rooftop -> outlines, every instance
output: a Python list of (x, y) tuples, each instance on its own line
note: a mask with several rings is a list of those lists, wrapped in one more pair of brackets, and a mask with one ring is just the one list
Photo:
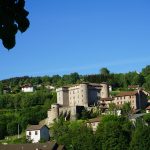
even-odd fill
[(137, 94), (139, 92), (137, 91), (128, 91), (124, 92), (120, 92), (120, 93), (115, 96), (117, 97), (128, 96), (132, 96)]
[(44, 126), (48, 128), (46, 125), (32, 125), (30, 126), (25, 130), (29, 131), (36, 130), (40, 130), (43, 126), (44, 128)]
[(89, 123), (100, 122), (100, 118), (98, 116), (97, 118), (93, 118), (88, 120), (87, 123)]

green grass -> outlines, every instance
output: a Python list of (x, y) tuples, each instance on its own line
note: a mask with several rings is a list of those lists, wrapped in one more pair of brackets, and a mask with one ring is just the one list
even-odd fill
[(12, 144), (22, 143), (26, 143), (26, 141), (25, 132), (23, 132), (22, 134), (21, 132), (21, 136), (20, 134), (18, 139), (18, 135), (10, 136), (6, 136), (5, 139), (1, 140), (0, 139), (0, 144), (5, 144), (3, 143)]

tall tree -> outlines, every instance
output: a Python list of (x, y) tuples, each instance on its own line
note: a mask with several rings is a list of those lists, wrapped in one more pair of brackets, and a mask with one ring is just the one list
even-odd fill
[(107, 68), (101, 68), (100, 70), (100, 74), (106, 76), (108, 76), (110, 72)]

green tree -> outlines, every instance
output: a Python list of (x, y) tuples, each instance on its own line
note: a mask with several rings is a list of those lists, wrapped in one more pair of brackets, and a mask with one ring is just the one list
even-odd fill
[(150, 75), (150, 65), (146, 66), (144, 69), (143, 67), (141, 74), (142, 72), (142, 75), (146, 77), (146, 76)]
[(14, 121), (13, 121), (7, 124), (7, 131), (8, 135), (13, 135), (17, 134), (18, 130), (18, 123)]
[(124, 149), (124, 150), (128, 149), (129, 144), (130, 140), (130, 134), (131, 132), (130, 127), (129, 125), (125, 125), (129, 122), (124, 120), (126, 119), (112, 115), (109, 115), (107, 116), (103, 116), (96, 132), (96, 144), (100, 147), (97, 147), (97, 149), (108, 150), (117, 150)]
[(143, 117), (143, 118), (148, 125), (150, 125), (150, 114), (148, 113), (149, 114), (145, 114)]
[(101, 68), (100, 70), (100, 74), (106, 76), (108, 76), (110, 72), (107, 68)]
[(4, 139), (4, 138), (6, 134), (6, 126), (4, 122), (0, 121), (0, 139)]
[(0, 22), (0, 37), (2, 40), (3, 44), (5, 48), (10, 49), (14, 47), (15, 45), (15, 36), (18, 31), (25, 32), (29, 26), (29, 20), (27, 19), (28, 13), (24, 8), (25, 4), (25, 0), (1, 0), (0, 3)]
[(128, 102), (127, 102), (123, 104), (122, 109), (122, 114), (127, 117), (129, 117), (129, 116), (131, 113), (131, 104)]
[(145, 79), (146, 80), (144, 84), (143, 85), (146, 90), (150, 91), (150, 74), (146, 76)]
[(148, 127), (143, 125), (139, 127), (136, 127), (134, 134), (133, 132), (132, 140), (130, 144), (130, 150), (150, 150), (150, 139), (149, 141), (150, 137), (150, 129), (149, 125)]

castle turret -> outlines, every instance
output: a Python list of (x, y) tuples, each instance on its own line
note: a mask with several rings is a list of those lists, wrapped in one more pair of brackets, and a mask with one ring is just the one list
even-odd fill
[(80, 93), (80, 100), (81, 106), (89, 107), (88, 106), (88, 88), (87, 84), (80, 84), (81, 88), (79, 89), (81, 90)]
[(51, 108), (52, 109), (48, 110), (47, 114), (48, 112), (47, 116), (48, 114), (48, 118), (47, 123), (48, 125), (53, 123), (55, 119), (57, 119), (59, 115), (59, 105), (57, 104), (53, 104), (52, 103)]
[(69, 98), (68, 87), (64, 87), (56, 89), (57, 95), (57, 103), (63, 106), (68, 106), (69, 104)]
[(101, 95), (100, 93), (101, 98), (108, 98), (109, 96), (109, 85), (105, 82), (104, 82), (100, 84), (102, 86), (101, 91)]

